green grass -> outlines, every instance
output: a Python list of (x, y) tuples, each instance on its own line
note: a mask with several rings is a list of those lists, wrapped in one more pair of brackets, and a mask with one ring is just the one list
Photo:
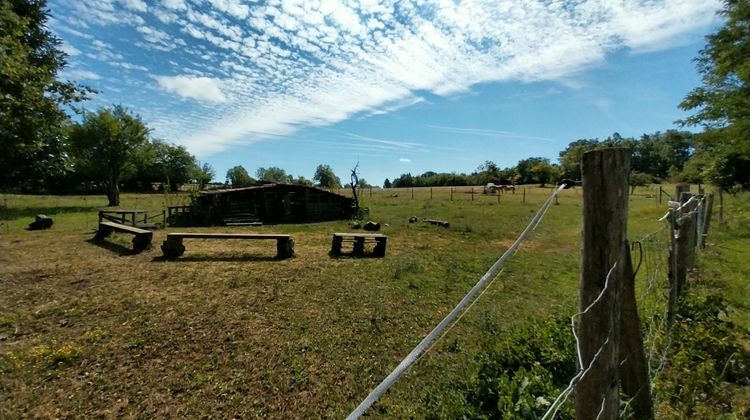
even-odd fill
[[(92, 241), (97, 209), (107, 204), (103, 196), (73, 197), (3, 195), (8, 205), (0, 213), (0, 285), (0, 417), (37, 416), (227, 416), (292, 418), (343, 417), (442, 319), (515, 239), (552, 190), (532, 188), (509, 195), (485, 196), (466, 188), (454, 190), (452, 202), (450, 188), (424, 189), (406, 190), (365, 191), (361, 200), (389, 238), (385, 259), (329, 258), (331, 232), (349, 230), (346, 222), (267, 226), (256, 228), (198, 228), (194, 231), (288, 232), (296, 240), (296, 258), (274, 261), (275, 247), (264, 241), (186, 241), (186, 255), (175, 261), (161, 261), (158, 246), (172, 228), (155, 232), (153, 249), (137, 255), (128, 252), (130, 236), (115, 234), (102, 245)], [(447, 413), (464, 402), (463, 384), (477, 371), (479, 355), (501, 342), (509, 332), (539, 320), (570, 316), (576, 308), (580, 241), (581, 190), (567, 190), (484, 295), (446, 336), (377, 403), (372, 412), (376, 417), (423, 417), (431, 413)], [(747, 248), (740, 233), (750, 205), (745, 196), (728, 197), (724, 223), (714, 223), (706, 254), (720, 253), (720, 257), (701, 260), (702, 268), (720, 271), (732, 294), (732, 318), (748, 326)], [(653, 189), (639, 188), (630, 201), (629, 237), (637, 239), (659, 228), (666, 203), (659, 204)], [(188, 196), (124, 195), (121, 207), (154, 210), (188, 202)], [(56, 220), (50, 231), (24, 231), (36, 213), (46, 213)], [(452, 224), (448, 229), (422, 223), (408, 224), (409, 216), (447, 220)]]

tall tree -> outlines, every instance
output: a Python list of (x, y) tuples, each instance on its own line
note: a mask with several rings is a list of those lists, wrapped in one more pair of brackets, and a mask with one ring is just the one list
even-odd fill
[(209, 163), (205, 162), (201, 165), (196, 165), (194, 172), (194, 177), (199, 185), (199, 189), (204, 189), (206, 185), (212, 181), (215, 176), (215, 170)]
[(56, 77), (66, 64), (65, 55), (59, 48), (60, 42), (46, 27), (48, 16), (45, 0), (3, 0), (0, 4), (0, 122), (0, 189), (42, 189), (46, 180), (64, 173), (65, 162), (65, 129), (69, 121), (65, 109), (85, 99), (92, 91), (74, 83), (58, 81)]
[(239, 165), (228, 170), (226, 176), (226, 181), (234, 188), (244, 187), (251, 186), (254, 182), (244, 167)]
[(341, 182), (338, 176), (336, 176), (334, 172), (330, 166), (326, 164), (319, 164), (316, 170), (312, 180), (316, 181), (318, 186), (322, 188), (332, 189), (336, 189), (341, 187)]
[(488, 183), (500, 183), (500, 177), (501, 171), (497, 164), (491, 161), (487, 160), (477, 168), (477, 181), (480, 185), (484, 185)]
[(386, 178), (383, 185), (383, 188), (390, 188), (392, 187), (391, 182), (388, 178)]
[(169, 185), (171, 191), (177, 191), (181, 185), (188, 183), (194, 176), (197, 165), (195, 157), (187, 151), (185, 147), (181, 145), (173, 145), (160, 140), (154, 140), (151, 145), (157, 149), (156, 172), (161, 178), (161, 180)]
[(554, 181), (560, 177), (560, 171), (558, 166), (552, 164), (547, 160), (536, 163), (532, 166), (529, 172), (533, 176), (533, 180), (540, 183), (543, 188), (546, 184)]
[(314, 185), (313, 181), (310, 180), (301, 175), (299, 177), (293, 180), (293, 183), (300, 185), (308, 186), (312, 187)]
[(112, 108), (101, 108), (95, 113), (84, 113), (82, 123), (73, 127), (70, 137), (71, 147), (78, 170), (84, 171), (96, 179), (100, 179), (105, 184), (109, 206), (118, 206), (120, 202), (119, 184), (123, 173), (133, 164), (134, 151), (140, 146), (147, 143), (149, 131), (138, 115), (133, 115), (125, 108), (120, 105), (116, 105)]
[(518, 173), (520, 182), (523, 184), (531, 183), (538, 179), (532, 171), (532, 170), (536, 165), (541, 163), (545, 163), (549, 164), (549, 159), (541, 157), (532, 157), (520, 160), (516, 166)]
[(284, 169), (276, 167), (271, 167), (267, 168), (261, 167), (256, 170), (256, 176), (258, 180), (263, 181), (281, 183), (288, 183), (293, 181), (293, 177), (290, 175), (288, 175)]
[(695, 114), (681, 121), (684, 125), (702, 125), (706, 133), (698, 138), (698, 159), (705, 159), (704, 172), (713, 182), (723, 187), (728, 187), (737, 182), (750, 188), (750, 175), (745, 171), (736, 169), (750, 167), (750, 0), (725, 0), (723, 9), (720, 13), (726, 20), (724, 24), (717, 32), (706, 37), (708, 43), (700, 52), (696, 60), (698, 70), (702, 78), (702, 85), (689, 92), (679, 106), (684, 110), (696, 110)]
[(564, 150), (559, 153), (559, 161), (563, 177), (575, 180), (581, 180), (581, 170), (580, 166), (582, 155), (586, 152), (600, 147), (600, 143), (598, 139), (581, 139), (570, 143)]

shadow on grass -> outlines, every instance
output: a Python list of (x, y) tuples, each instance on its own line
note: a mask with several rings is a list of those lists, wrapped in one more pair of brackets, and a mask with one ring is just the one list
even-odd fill
[(208, 255), (202, 254), (192, 255), (182, 256), (175, 259), (169, 259), (163, 256), (154, 257), (151, 262), (225, 262), (260, 261), (281, 261), (285, 258), (278, 258), (274, 256), (261, 255), (257, 254), (236, 254), (236, 255), (220, 254)]
[(95, 237), (87, 240), (86, 242), (104, 249), (108, 250), (121, 256), (126, 256), (135, 255), (139, 253), (139, 252), (132, 249), (116, 243), (110, 242), (105, 239), (98, 239)]
[(68, 207), (64, 206), (51, 206), (47, 207), (35, 207), (7, 208), (3, 207), (0, 211), (0, 215), (3, 219), (10, 220), (15, 220), (23, 218), (33, 218), (38, 214), (45, 214), (53, 218), (59, 214), (92, 212), (99, 211), (97, 210), (103, 206), (72, 206)]

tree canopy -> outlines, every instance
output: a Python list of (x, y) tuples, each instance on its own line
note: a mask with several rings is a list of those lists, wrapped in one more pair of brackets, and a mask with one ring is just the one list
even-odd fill
[(92, 91), (74, 83), (57, 80), (58, 73), (66, 66), (66, 55), (59, 49), (60, 41), (46, 27), (48, 16), (45, 0), (5, 0), (0, 3), (0, 122), (0, 168), (0, 189), (43, 189), (45, 182), (64, 173), (66, 164), (65, 133), (69, 120), (66, 109), (87, 98)]
[(124, 172), (130, 167), (134, 165), (135, 150), (148, 142), (148, 129), (138, 116), (130, 114), (128, 110), (119, 105), (109, 108), (102, 108), (94, 113), (84, 113), (82, 123), (75, 125), (72, 130), (70, 136), (71, 148), (77, 169), (90, 175), (92, 179), (100, 179), (106, 187), (109, 206), (119, 206), (119, 183)]
[(256, 176), (259, 181), (273, 182), (280, 183), (289, 183), (293, 181), (293, 177), (290, 175), (288, 175), (284, 169), (277, 167), (271, 167), (267, 168), (261, 167), (256, 170)]
[(680, 122), (685, 125), (702, 125), (705, 131), (698, 139), (694, 161), (689, 165), (692, 171), (727, 189), (737, 183), (746, 188), (750, 187), (750, 175), (747, 170), (750, 166), (750, 58), (750, 0), (725, 0), (721, 15), (726, 19), (724, 24), (717, 32), (706, 37), (707, 44), (700, 52), (696, 60), (698, 70), (702, 78), (702, 84), (689, 92), (679, 106), (684, 110), (695, 110), (694, 114)]
[(239, 165), (228, 170), (226, 176), (226, 182), (234, 188), (250, 186), (254, 184), (254, 180), (250, 176), (244, 167)]
[(336, 176), (334, 172), (330, 166), (326, 164), (320, 164), (316, 169), (313, 179), (319, 187), (323, 188), (332, 189), (341, 188), (341, 183), (340, 178)]
[(212, 181), (215, 176), (215, 170), (209, 163), (205, 162), (200, 165), (196, 164), (194, 171), (194, 177), (199, 186), (199, 189), (204, 189), (206, 185)]

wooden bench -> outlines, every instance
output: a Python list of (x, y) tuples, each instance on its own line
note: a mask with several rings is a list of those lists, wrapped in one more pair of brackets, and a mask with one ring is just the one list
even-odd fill
[(102, 239), (110, 235), (114, 231), (131, 234), (135, 235), (132, 241), (134, 250), (138, 252), (150, 248), (153, 234), (153, 232), (135, 227), (108, 221), (103, 221), (99, 223), (98, 233), (97, 231), (96, 239)]
[(341, 255), (341, 250), (343, 242), (353, 242), (353, 248), (352, 255), (356, 256), (360, 256), (364, 255), (365, 242), (374, 242), (375, 244), (372, 255), (379, 257), (384, 257), (386, 249), (387, 236), (380, 234), (350, 233), (334, 233), (333, 235), (331, 253), (332, 255), (337, 256)]
[(289, 234), (241, 234), (219, 233), (169, 233), (161, 248), (163, 252), (164, 257), (168, 259), (173, 259), (182, 255), (185, 250), (183, 243), (183, 239), (238, 239), (261, 240), (276, 240), (277, 244), (277, 258), (289, 258), (294, 256), (294, 241)]

